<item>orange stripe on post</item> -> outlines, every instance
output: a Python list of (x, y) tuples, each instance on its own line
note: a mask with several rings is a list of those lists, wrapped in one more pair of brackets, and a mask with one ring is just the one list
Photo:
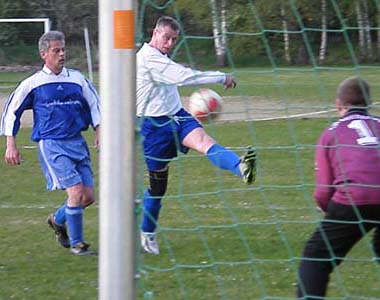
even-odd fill
[(117, 10), (113, 11), (113, 15), (114, 37), (114, 49), (134, 49), (134, 10)]

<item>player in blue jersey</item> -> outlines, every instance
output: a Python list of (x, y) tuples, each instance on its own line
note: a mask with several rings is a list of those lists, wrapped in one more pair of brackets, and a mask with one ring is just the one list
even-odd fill
[(192, 149), (207, 156), (212, 163), (220, 168), (225, 169), (242, 178), (245, 183), (250, 184), (254, 181), (256, 172), (255, 155), (253, 149), (249, 149), (244, 157), (240, 157), (235, 153), (218, 144), (214, 139), (207, 134), (201, 124), (188, 113), (183, 107), (178, 90), (178, 86), (213, 84), (223, 84), (225, 88), (233, 88), (236, 84), (232, 76), (218, 71), (208, 71), (204, 72), (187, 68), (173, 61), (169, 56), (178, 38), (180, 30), (179, 24), (173, 18), (164, 16), (157, 21), (150, 42), (144, 44), (137, 54), (137, 115), (142, 123), (141, 132), (143, 139), (144, 154), (149, 174), (149, 187), (145, 193), (143, 201), (144, 213), (141, 229), (141, 240), (142, 248), (147, 252), (153, 254), (159, 254), (159, 249), (155, 234), (156, 227), (161, 207), (161, 199), (166, 192), (168, 177), (168, 165), (170, 160), (177, 156), (178, 151), (185, 153)]
[(373, 243), (373, 251), (374, 257), (378, 258), (380, 254), (380, 130), (380, 118), (368, 115), (367, 108), (370, 104), (370, 86), (366, 81), (356, 77), (349, 77), (338, 86), (336, 105), (340, 119), (324, 130), (317, 143), (315, 160), (316, 164), (316, 185), (314, 196), (319, 209), (326, 213), (324, 218), (306, 244), (299, 268), (299, 281), (297, 295), (299, 299), (309, 300), (324, 299), (327, 290), (330, 274), (342, 261), (352, 247), (358, 242), (370, 231), (374, 228)]
[(94, 254), (84, 240), (83, 233), (83, 210), (94, 202), (93, 179), (93, 174), (90, 163), (90, 153), (86, 142), (80, 133), (90, 126), (95, 130), (95, 147), (99, 146), (99, 127), (100, 121), (99, 98), (92, 84), (78, 71), (65, 68), (66, 55), (64, 33), (57, 31), (51, 31), (42, 35), (39, 40), (39, 51), (44, 64), (41, 70), (21, 82), (9, 97), (5, 105), (0, 126), (0, 133), (6, 136), (7, 142), (5, 156), (5, 162), (13, 166), (22, 163), (22, 157), (16, 143), (16, 136), (19, 130), (21, 114), (28, 109), (32, 109), (34, 120), (31, 139), (38, 143), (38, 154), (43, 174), (46, 178), (48, 190), (62, 189), (67, 191), (67, 198), (64, 204), (53, 214), (48, 217), (47, 222), (54, 231), (58, 242), (65, 248), (70, 248), (71, 253), (78, 256)]

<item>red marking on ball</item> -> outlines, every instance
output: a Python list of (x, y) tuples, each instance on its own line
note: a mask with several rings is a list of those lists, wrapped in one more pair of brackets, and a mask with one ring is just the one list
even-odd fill
[(214, 91), (209, 89), (202, 88), (192, 93), (189, 99), (189, 112), (201, 122), (206, 122), (212, 119), (217, 118), (218, 114), (222, 109), (222, 100), (221, 96)]
[(210, 99), (209, 100), (208, 104), (209, 110), (210, 112), (214, 112), (218, 110), (219, 108), (219, 103), (216, 99), (212, 98)]

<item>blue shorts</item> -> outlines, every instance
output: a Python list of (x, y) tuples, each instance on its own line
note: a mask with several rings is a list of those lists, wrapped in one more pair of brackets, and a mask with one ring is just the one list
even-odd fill
[(42, 171), (47, 181), (47, 186), (45, 187), (49, 190), (64, 189), (79, 184), (91, 187), (94, 185), (93, 178), (93, 173), (91, 168), (90, 153), (85, 139), (81, 136), (63, 140), (55, 140), (51, 139), (41, 140), (38, 143), (38, 153)]
[(183, 109), (182, 109), (172, 116), (152, 117), (146, 117), (142, 119), (141, 130), (141, 134), (143, 138), (143, 145), (146, 164), (149, 171), (152, 171), (164, 169), (170, 161), (172, 159), (177, 156), (177, 152), (188, 153), (189, 148), (182, 145), (183, 139), (192, 131), (197, 128), (202, 128), (202, 125), (193, 117)]

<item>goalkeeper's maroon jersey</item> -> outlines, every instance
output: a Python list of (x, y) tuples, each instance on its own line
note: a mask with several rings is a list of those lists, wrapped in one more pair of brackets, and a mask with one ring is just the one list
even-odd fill
[(369, 115), (363, 110), (352, 110), (333, 124), (322, 133), (318, 141), (315, 158), (316, 168), (316, 188), (314, 194), (316, 200), (319, 207), (325, 211), (330, 200), (343, 204), (351, 205), (380, 204), (380, 119)]

